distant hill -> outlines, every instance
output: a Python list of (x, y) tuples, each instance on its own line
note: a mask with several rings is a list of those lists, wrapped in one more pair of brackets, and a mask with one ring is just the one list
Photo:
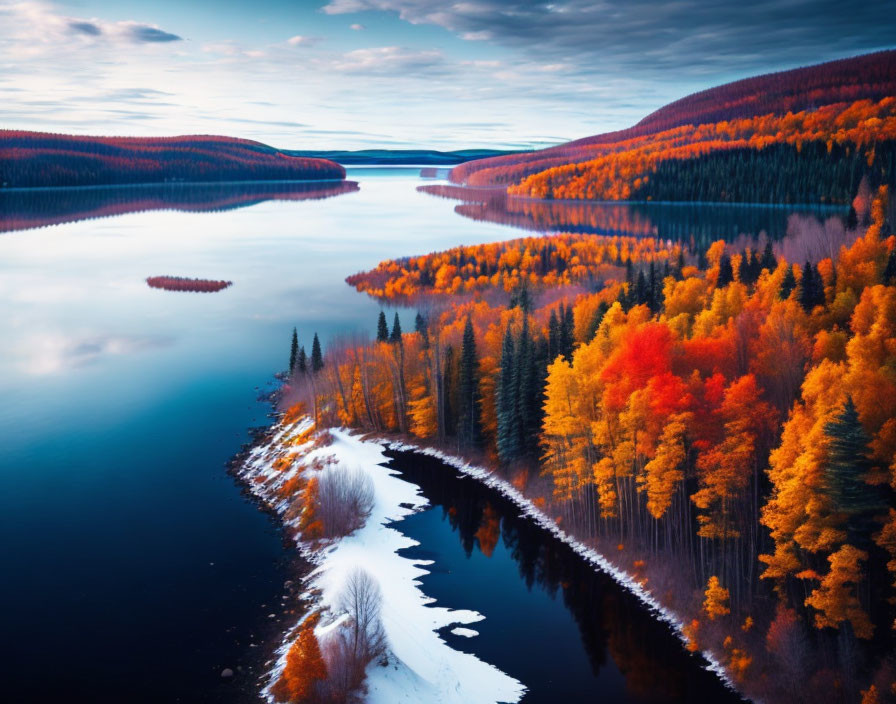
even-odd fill
[(896, 130), (896, 49), (745, 79), (690, 95), (655, 111), (629, 129), (588, 137), (539, 151), (480, 160), (455, 167), (450, 174), (453, 182), (479, 187), (502, 186), (511, 194), (542, 198), (613, 200), (686, 200), (804, 202), (840, 203), (852, 196), (862, 177), (874, 182), (893, 182)]
[(410, 165), (433, 166), (451, 166), (475, 160), (515, 154), (520, 152), (485, 149), (470, 149), (450, 151), (411, 149), (390, 150), (386, 149), (369, 149), (353, 151), (333, 150), (319, 151), (285, 150), (283, 152), (294, 156), (327, 159), (343, 165)]
[(293, 155), (258, 142), (221, 136), (182, 136), (162, 138), (77, 136), (21, 131), (0, 130), (0, 188), (110, 185), (148, 183), (283, 180), (340, 180), (345, 178), (345, 169), (332, 161)]

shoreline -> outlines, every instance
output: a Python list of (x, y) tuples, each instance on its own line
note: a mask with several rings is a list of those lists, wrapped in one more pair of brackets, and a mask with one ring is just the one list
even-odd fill
[[(664, 604), (625, 570), (617, 566), (603, 554), (562, 530), (550, 517), (510, 483), (488, 468), (475, 465), (462, 458), (434, 448), (387, 436), (361, 433), (350, 428), (318, 431), (330, 435), (328, 444), (298, 452), (295, 456), (305, 457), (319, 450), (322, 455), (335, 448), (333, 434), (382, 451), (408, 452), (434, 458), (464, 475), (497, 492), (521, 510), (521, 515), (569, 547), (589, 568), (607, 575), (621, 588), (636, 598), (656, 620), (667, 625), (685, 649), (688, 641), (685, 631), (686, 623), (682, 617)], [(266, 429), (259, 427), (247, 447), (232, 463), (234, 476), (263, 507), (277, 517), (287, 539), (292, 539), (296, 553), (311, 567), (299, 579), (309, 587), (301, 596), (309, 600), (307, 609), (298, 622), (281, 633), (281, 645), (273, 651), (279, 661), (259, 678), (267, 682), (260, 694), (267, 702), (274, 702), (269, 690), (282, 671), (286, 653), (291, 643), (290, 634), (295, 632), (306, 616), (324, 601), (319, 592), (311, 596), (316, 587), (315, 578), (322, 569), (321, 552), (326, 553), (332, 548), (326, 546), (321, 550), (314, 550), (302, 542), (299, 535), (289, 533), (297, 521), (288, 521), (284, 515), (286, 499), (275, 500), (270, 488), (258, 481), (263, 475), (257, 467), (253, 470), (249, 461), (254, 456), (278, 447), (283, 450), (285, 436), (291, 427), (302, 426), (307, 430), (311, 428), (310, 420), (306, 419), (285, 427), (282, 418)], [(747, 698), (736, 685), (725, 667), (711, 650), (703, 649), (696, 652), (702, 659), (701, 668), (714, 674), (725, 688), (744, 701), (760, 701)], [(406, 503), (402, 505), (406, 516), (423, 509), (423, 504)], [(459, 627), (463, 632), (465, 623), (455, 620), (445, 624), (440, 628)], [(372, 663), (368, 670), (368, 682), (377, 669)], [(385, 455), (387, 471), (394, 471), (388, 466), (389, 456)], [(269, 483), (271, 468), (267, 467)], [(319, 432), (310, 429), (312, 436)]]

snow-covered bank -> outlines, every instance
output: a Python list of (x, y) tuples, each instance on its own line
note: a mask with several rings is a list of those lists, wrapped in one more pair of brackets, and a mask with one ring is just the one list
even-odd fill
[[(680, 616), (666, 607), (632, 575), (615, 565), (601, 553), (583, 543), (560, 528), (558, 524), (513, 485), (490, 470), (479, 466), (472, 465), (463, 459), (435, 449), (389, 440), (382, 440), (386, 448), (397, 451), (409, 451), (433, 457), (454, 468), (464, 475), (474, 478), (498, 492), (516, 505), (524, 515), (573, 549), (579, 556), (599, 570), (609, 575), (622, 587), (641, 601), (657, 619), (671, 625), (682, 644), (687, 645), (688, 639), (685, 633), (685, 622)], [(706, 662), (705, 668), (718, 676), (726, 688), (747, 701), (736, 687), (724, 666), (711, 651), (703, 650), (702, 654)]]
[[(451, 649), (437, 631), (455, 624), (455, 631), (474, 638), (475, 631), (464, 627), (484, 618), (473, 610), (453, 610), (437, 606), (421, 590), (418, 578), (427, 573), (429, 561), (402, 557), (397, 551), (418, 544), (388, 524), (428, 505), (416, 486), (398, 478), (396, 472), (384, 466), (389, 460), (383, 453), (384, 445), (341, 430), (329, 431), (329, 444), (315, 444), (309, 419), (300, 420), (276, 425), (266, 440), (252, 449), (237, 472), (254, 494), (277, 511), (295, 536), (300, 550), (316, 566), (307, 579), (308, 595), (325, 614), (316, 630), (321, 635), (333, 627), (339, 617), (336, 606), (348, 575), (360, 566), (379, 582), (382, 592), (382, 620), (388, 641), (389, 655), (386, 668), (372, 662), (368, 669), (368, 701), (374, 704), (415, 703), (483, 704), (519, 701), (526, 688), (518, 681), (472, 655)], [(317, 471), (309, 467), (328, 465), (362, 470), (372, 481), (374, 496), (373, 508), (364, 526), (351, 535), (331, 542), (318, 550), (300, 539), (297, 517), (286, 517), (291, 499), (281, 490), (300, 473)], [(272, 673), (272, 683), (280, 676), (290, 642), (281, 647), (279, 663)], [(273, 699), (268, 688), (265, 692), (269, 700)]]

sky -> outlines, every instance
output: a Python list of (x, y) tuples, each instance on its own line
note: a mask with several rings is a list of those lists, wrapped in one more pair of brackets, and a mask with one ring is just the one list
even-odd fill
[(254, 139), (286, 149), (445, 148), (487, 147), (511, 149), (539, 147), (628, 126), (675, 98), (731, 80), (896, 46), (896, 0), (856, 3), (845, 0), (673, 0), (556, 0), (548, 3), (511, 0), (241, 0), (0, 0), (0, 128), (83, 134), (124, 135), (221, 134)]

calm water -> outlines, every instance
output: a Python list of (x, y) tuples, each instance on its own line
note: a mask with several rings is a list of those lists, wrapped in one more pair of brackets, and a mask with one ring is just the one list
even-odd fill
[[(3, 604), (0, 685), (7, 701), (160, 702), (223, 702), (249, 699), (256, 686), (252, 672), (274, 630), (285, 581), (294, 577), (288, 551), (273, 521), (244, 498), (223, 467), (247, 439), (247, 428), (265, 423), (268, 406), (257, 398), (287, 361), (290, 332), (295, 324), (306, 347), (316, 329), (324, 341), (336, 335), (373, 330), (378, 307), (343, 284), (344, 277), (387, 258), (510, 237), (517, 231), (506, 224), (457, 216), (454, 202), (417, 192), (417, 169), (350, 169), (360, 189), (257, 186), (107, 189), (0, 194), (0, 326), (0, 598)], [(630, 691), (627, 664), (599, 646), (608, 616), (602, 615), (594, 628), (579, 626), (587, 647), (564, 631), (554, 637), (573, 673), (597, 669), (601, 692)], [(484, 593), (462, 592), (463, 606), (482, 609), (497, 626), (496, 590), (523, 589), (531, 578), (503, 555), (503, 537), (490, 560), (469, 559), (465, 573)], [(484, 658), (518, 676), (534, 667), (505, 635), (488, 635), (459, 646), (483, 649)], [(172, 275), (231, 280), (234, 286), (214, 294), (175, 293), (148, 288), (146, 276)], [(519, 603), (536, 625), (555, 621), (567, 597)], [(629, 621), (625, 598), (605, 584), (593, 608)], [(430, 586), (438, 597), (462, 588), (433, 575)], [(549, 230), (575, 215), (563, 213), (539, 226)], [(232, 681), (219, 678), (224, 667), (238, 670)], [(621, 637), (641, 639), (640, 632), (616, 632)], [(449, 554), (441, 537), (433, 549)], [(586, 598), (576, 609), (593, 609)]]
[(434, 560), (430, 574), (421, 578), (422, 589), (442, 606), (477, 609), (486, 619), (470, 626), (480, 634), (471, 639), (444, 631), (443, 636), (453, 647), (475, 654), (523, 682), (528, 688), (523, 703), (590, 702), (616, 703), (667, 702), (722, 703), (741, 700), (723, 687), (715, 676), (701, 668), (702, 658), (688, 654), (669, 628), (653, 619), (636, 599), (619, 588), (610, 578), (592, 570), (567, 546), (524, 517), (509, 500), (433, 458), (401, 452), (390, 452), (392, 464), (407, 480), (419, 485), (433, 506), (398, 522), (395, 527), (421, 544), (403, 552), (410, 557)]

